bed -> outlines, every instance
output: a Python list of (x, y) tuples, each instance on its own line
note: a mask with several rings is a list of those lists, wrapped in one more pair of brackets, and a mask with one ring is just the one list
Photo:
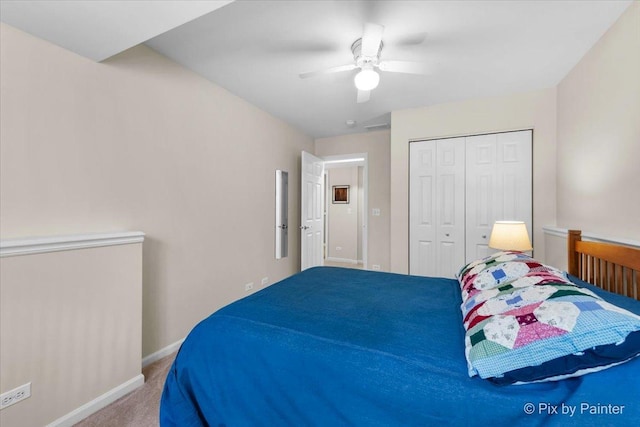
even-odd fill
[[(526, 425), (635, 426), (640, 418), (640, 357), (636, 357), (604, 370), (561, 380), (504, 385), (476, 376), (470, 377), (468, 324), (463, 322), (464, 296), (468, 293), (461, 280), (432, 278), (318, 266), (304, 271), (219, 310), (196, 326), (186, 338), (167, 377), (161, 401), (160, 416), (161, 426), (308, 426), (320, 425), (395, 426), (460, 425)], [(612, 272), (599, 264), (603, 245), (581, 247), (578, 233), (569, 238), (570, 281), (581, 291), (635, 315), (640, 315), (640, 301), (601, 289), (582, 280), (613, 276), (611, 288), (637, 297), (640, 251), (634, 248), (619, 260), (608, 251), (602, 262), (616, 264)], [(616, 269), (623, 271), (621, 285), (616, 285)]]

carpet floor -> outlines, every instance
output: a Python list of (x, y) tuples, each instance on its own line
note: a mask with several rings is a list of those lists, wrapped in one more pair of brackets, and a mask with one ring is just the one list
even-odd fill
[(149, 365), (142, 370), (145, 377), (145, 382), (143, 386), (121, 398), (85, 419), (75, 425), (77, 427), (157, 427), (159, 423), (159, 402), (167, 373), (175, 357), (174, 353)]

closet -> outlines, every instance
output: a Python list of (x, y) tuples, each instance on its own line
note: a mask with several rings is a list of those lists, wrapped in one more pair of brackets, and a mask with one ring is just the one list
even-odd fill
[(487, 247), (493, 223), (497, 220), (524, 220), (532, 237), (532, 130), (519, 131), (411, 142), (410, 146), (409, 231), (409, 272), (414, 275), (452, 277), (465, 263), (488, 255), (494, 251)]

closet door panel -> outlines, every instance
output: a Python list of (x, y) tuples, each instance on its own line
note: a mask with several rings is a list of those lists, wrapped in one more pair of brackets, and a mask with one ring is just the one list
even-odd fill
[(520, 220), (526, 222), (530, 237), (532, 233), (532, 131), (518, 131), (487, 135), (475, 136), (467, 138), (466, 223), (466, 262), (487, 256), (496, 251), (487, 247), (493, 223), (498, 220)]
[(505, 193), (503, 213), (503, 218), (497, 219), (514, 220), (520, 220), (526, 223), (529, 236), (533, 239), (533, 232), (532, 181), (532, 130), (503, 133), (497, 135), (498, 153), (503, 177), (505, 184)]
[(437, 258), (437, 267), (434, 275), (445, 277), (453, 277), (464, 263), (465, 257), (465, 198), (464, 194), (465, 152), (465, 138), (449, 138), (436, 141), (437, 160), (436, 171), (438, 185), (437, 214), (437, 222), (438, 226), (436, 232), (438, 245)]
[(424, 240), (416, 241), (416, 245), (414, 249), (417, 252), (411, 266), (412, 269), (410, 274), (422, 276), (433, 276), (432, 272), (436, 270), (436, 254), (437, 250), (435, 241)]
[[(454, 278), (456, 274), (464, 263), (459, 262), (457, 254), (458, 246), (457, 242), (443, 240), (439, 242), (437, 257), (437, 263), (436, 274), (431, 274), (431, 276)], [(462, 245), (463, 249), (464, 245)]]
[(423, 141), (410, 144), (410, 258), (409, 273), (416, 275), (427, 275), (435, 269), (436, 263), (436, 248), (437, 244), (436, 233), (436, 207), (435, 203), (436, 197), (436, 145), (434, 141)]
[(466, 209), (466, 245), (465, 258), (466, 262), (487, 256), (491, 251), (488, 247), (489, 238), (495, 217), (499, 215), (496, 211), (501, 208), (495, 205), (497, 201), (495, 195), (499, 193), (498, 180), (495, 173), (496, 167), (496, 134), (483, 135), (466, 138), (466, 183), (465, 187)]
[(502, 212), (502, 217), (497, 219), (526, 221), (530, 238), (532, 234), (532, 130), (525, 131), (502, 133), (497, 135), (497, 144), (499, 169), (503, 183), (503, 190), (504, 194)]
[(410, 148), (410, 255), (409, 273), (416, 275), (453, 277), (464, 261), (464, 246), (465, 242), (464, 225), (464, 181), (465, 151), (464, 138), (451, 138), (441, 140), (423, 141), (411, 143)]

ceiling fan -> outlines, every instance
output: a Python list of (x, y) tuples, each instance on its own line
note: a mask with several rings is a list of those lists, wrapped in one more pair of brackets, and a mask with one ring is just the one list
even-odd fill
[(350, 64), (332, 67), (322, 70), (302, 73), (298, 76), (303, 79), (325, 74), (354, 70), (360, 68), (354, 79), (355, 86), (358, 90), (357, 97), (357, 103), (367, 102), (370, 97), (370, 92), (378, 86), (380, 77), (376, 69), (387, 72), (395, 72), (413, 74), (426, 74), (424, 64), (415, 62), (394, 60), (384, 61), (380, 59), (383, 46), (382, 37), (384, 30), (384, 26), (372, 23), (365, 24), (362, 38), (358, 39), (352, 44), (351, 48), (354, 58), (354, 63)]

